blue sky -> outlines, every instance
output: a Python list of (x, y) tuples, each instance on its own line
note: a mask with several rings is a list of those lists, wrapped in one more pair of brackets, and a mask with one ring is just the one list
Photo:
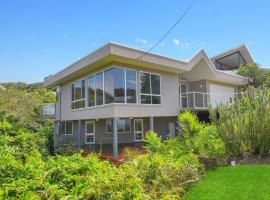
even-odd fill
[[(44, 1), (38, 0), (32, 0), (16, 1), (1, 1), (0, 12), (0, 82), (13, 81), (35, 82), (42, 81), (44, 77), (53, 74), (107, 42), (112, 41), (147, 50), (164, 34), (190, 4), (191, 0), (170, 0), (165, 1), (157, 0), (137, 0), (132, 1), (116, 0), (112, 1), (106, 0), (82, 0), (74, 1), (48, 0)], [(256, 62), (266, 67), (270, 67), (270, 0), (221, 0), (217, 1), (209, 0), (198, 0), (193, 8), (170, 34), (153, 52), (164, 55), (184, 60), (191, 57), (202, 47), (211, 56), (242, 43), (247, 44)]]

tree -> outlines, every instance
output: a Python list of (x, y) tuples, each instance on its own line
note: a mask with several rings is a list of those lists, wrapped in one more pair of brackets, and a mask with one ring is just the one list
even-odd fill
[(248, 77), (250, 81), (250, 85), (253, 85), (254, 87), (258, 87), (263, 85), (270, 86), (270, 73), (268, 70), (261, 68), (260, 67), (258, 64), (254, 63), (250, 64), (240, 66), (239, 70), (238, 70), (237, 74), (246, 77)]

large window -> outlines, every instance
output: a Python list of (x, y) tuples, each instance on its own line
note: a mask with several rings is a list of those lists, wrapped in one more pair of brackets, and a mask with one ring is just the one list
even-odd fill
[(81, 81), (77, 81), (77, 82), (72, 84), (72, 109), (77, 109), (86, 107), (85, 106), (85, 80), (79, 80)]
[(140, 77), (141, 95), (141, 103), (144, 104), (159, 104), (161, 103), (160, 86), (161, 84), (160, 79), (160, 75), (143, 72), (140, 72)]
[[(117, 132), (120, 133), (126, 133), (131, 131), (131, 120), (129, 119), (118, 119), (117, 122)], [(106, 122), (106, 133), (112, 133), (113, 124), (113, 120), (111, 119), (107, 119)]]
[(96, 105), (102, 105), (103, 103), (103, 72), (100, 73), (95, 76), (95, 87), (96, 101)]
[(60, 134), (67, 135), (72, 135), (73, 133), (73, 125), (72, 121), (64, 121), (60, 123), (62, 124), (61, 125)]
[(136, 71), (132, 70), (128, 70), (127, 68), (126, 73), (126, 102), (129, 103), (136, 103), (136, 86), (137, 86), (136, 82), (137, 80), (136, 75)]
[(93, 76), (91, 77), (89, 77), (88, 80), (88, 107), (95, 106), (95, 77)]
[(136, 71), (122, 68), (118, 68), (114, 67), (104, 72), (104, 86), (105, 100), (105, 104), (114, 103), (136, 103)]
[(86, 121), (85, 126), (85, 143), (87, 144), (91, 144), (95, 143), (95, 122), (93, 121)]
[(121, 68), (112, 68), (108, 70), (107, 69), (104, 73), (105, 81), (104, 93), (105, 91), (105, 102), (106, 104), (115, 102), (116, 103), (125, 103), (125, 69)]

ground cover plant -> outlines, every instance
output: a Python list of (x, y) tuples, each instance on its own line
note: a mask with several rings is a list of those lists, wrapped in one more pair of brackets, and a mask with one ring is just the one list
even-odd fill
[(233, 199), (246, 200), (265, 200), (270, 199), (270, 192), (269, 188), (270, 180), (270, 165), (240, 165), (235, 167), (221, 167), (214, 170), (208, 171), (205, 177), (194, 187), (188, 192), (184, 199), (185, 200), (229, 200)]

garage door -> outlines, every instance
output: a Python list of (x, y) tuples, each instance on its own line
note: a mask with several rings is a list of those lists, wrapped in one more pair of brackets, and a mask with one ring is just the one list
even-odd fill
[(216, 106), (221, 103), (232, 103), (234, 99), (234, 88), (232, 87), (224, 86), (215, 84), (211, 84), (209, 85), (210, 93), (210, 101), (211, 105), (215, 107)]

